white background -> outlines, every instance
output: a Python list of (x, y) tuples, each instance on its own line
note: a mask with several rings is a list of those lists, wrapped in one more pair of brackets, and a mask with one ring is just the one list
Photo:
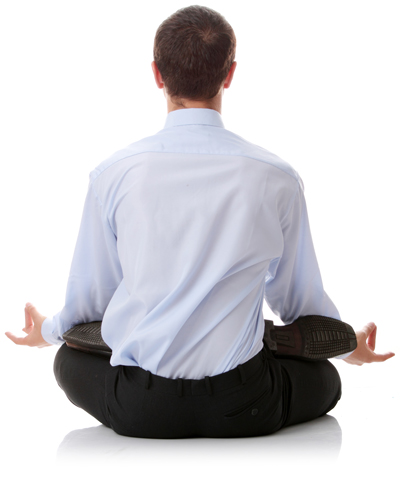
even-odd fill
[[(356, 329), (371, 321), (378, 323), (377, 352), (399, 351), (399, 191), (400, 131), (399, 2), (386, 0), (254, 1), (239, 2), (210, 0), (202, 3), (222, 13), (236, 30), (238, 65), (232, 85), (224, 94), (222, 115), (226, 128), (273, 152), (293, 165), (303, 178), (313, 237), (326, 291), (335, 302), (343, 319)], [(167, 111), (162, 91), (157, 89), (150, 68), (155, 30), (166, 17), (191, 2), (114, 0), (24, 1), (3, 1), (0, 5), (1, 82), (0, 126), (1, 288), (3, 330), (18, 333), (24, 325), (23, 306), (30, 300), (42, 314), (51, 316), (62, 308), (68, 274), (90, 171), (115, 151), (163, 128)], [(53, 379), (52, 363), (57, 347), (40, 350), (14, 346), (3, 334), (1, 344), (3, 434), (7, 441), (6, 463), (24, 472), (60, 470), (55, 454), (64, 437), (73, 430), (96, 426), (98, 422), (69, 403)], [(398, 404), (398, 360), (396, 356), (385, 364), (366, 365), (360, 368), (335, 361), (343, 380), (343, 398), (332, 414), (340, 424), (343, 438), (337, 464), (366, 469), (367, 475), (384, 473), (397, 454), (390, 436), (399, 429)], [(200, 478), (221, 472), (231, 476), (236, 472), (266, 473), (262, 451), (251, 444), (251, 462), (240, 460), (230, 444), (213, 444), (211, 451), (203, 441), (200, 449), (205, 456), (178, 449), (166, 457), (158, 443), (132, 463), (131, 470), (150, 477), (164, 465), (153, 460), (163, 458), (177, 473), (191, 467), (191, 475)], [(210, 453), (205, 472), (194, 466)]]

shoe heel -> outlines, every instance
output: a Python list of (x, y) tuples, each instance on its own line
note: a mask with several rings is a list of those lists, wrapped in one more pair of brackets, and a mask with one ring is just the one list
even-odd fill
[(273, 321), (269, 320), (264, 320), (265, 327), (263, 341), (272, 352), (276, 352), (277, 350), (277, 344), (275, 340), (275, 334), (274, 329), (275, 327)]

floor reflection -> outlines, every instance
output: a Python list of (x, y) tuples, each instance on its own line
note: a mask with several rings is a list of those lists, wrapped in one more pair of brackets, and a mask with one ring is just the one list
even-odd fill
[(157, 464), (162, 468), (169, 464), (198, 461), (200, 466), (207, 459), (222, 462), (234, 459), (238, 462), (242, 460), (247, 462), (261, 455), (264, 461), (272, 460), (276, 461), (281, 458), (300, 459), (305, 462), (316, 459), (323, 460), (337, 460), (340, 452), (342, 440), (342, 432), (338, 422), (333, 416), (327, 415), (310, 422), (286, 428), (270, 436), (246, 438), (220, 439), (201, 438), (170, 440), (146, 439), (119, 436), (102, 425), (95, 427), (71, 431), (59, 446), (57, 453), (57, 465), (71, 465), (72, 461), (80, 460), (88, 465), (95, 463), (98, 465), (105, 462), (110, 462), (148, 465), (154, 470)]

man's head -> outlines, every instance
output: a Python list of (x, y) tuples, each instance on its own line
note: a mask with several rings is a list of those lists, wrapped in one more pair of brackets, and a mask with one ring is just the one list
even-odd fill
[[(186, 99), (196, 101), (206, 101), (215, 97), (221, 90), (222, 85), (226, 88), (226, 80), (231, 70), (233, 75), (236, 46), (236, 38), (232, 28), (223, 16), (211, 9), (199, 6), (191, 6), (179, 10), (165, 20), (159, 27), (156, 33), (154, 44), (154, 60), (167, 93), (172, 100)], [(157, 73), (153, 65), (154, 74)]]

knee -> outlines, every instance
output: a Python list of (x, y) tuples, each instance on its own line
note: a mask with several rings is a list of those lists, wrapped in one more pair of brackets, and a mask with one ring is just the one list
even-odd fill
[(326, 360), (326, 368), (328, 369), (328, 373), (327, 377), (329, 380), (328, 385), (329, 383), (330, 401), (328, 406), (325, 410), (322, 415), (327, 413), (334, 408), (340, 399), (342, 394), (342, 385), (340, 375), (335, 367), (330, 361)]
[(54, 360), (53, 369), (54, 375), (57, 382), (60, 387), (63, 388), (63, 380), (65, 371), (67, 364), (67, 359), (70, 349), (65, 343), (58, 349), (58, 350)]
[(330, 370), (329, 374), (333, 385), (333, 389), (337, 391), (337, 392), (341, 392), (341, 387), (342, 385), (340, 376), (338, 371), (335, 367), (331, 362), (327, 360), (327, 363)]

